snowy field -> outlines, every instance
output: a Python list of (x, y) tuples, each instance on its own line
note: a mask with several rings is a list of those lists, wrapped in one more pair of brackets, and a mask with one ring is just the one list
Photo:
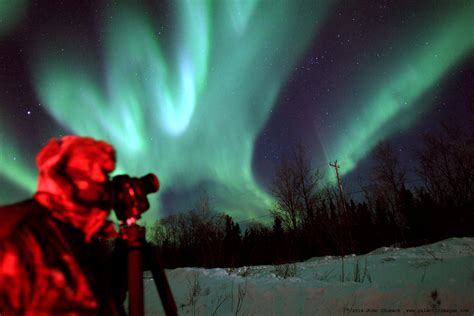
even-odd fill
[[(304, 262), (279, 266), (256, 266), (233, 269), (219, 268), (215, 269), (181, 268), (167, 271), (167, 273), (180, 315), (381, 315), (474, 315), (474, 238), (452, 238), (432, 244), (414, 248), (381, 248), (365, 255), (355, 256), (346, 256), (343, 261), (337, 257), (317, 257)], [(148, 273), (144, 276), (146, 315), (163, 315), (162, 307), (152, 279)]]

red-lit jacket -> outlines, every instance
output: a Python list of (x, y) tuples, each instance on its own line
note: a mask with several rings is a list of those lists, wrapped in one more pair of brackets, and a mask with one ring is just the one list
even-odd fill
[(30, 199), (23, 202), (7, 206), (0, 207), (0, 315), (4, 316), (17, 315), (39, 316), (46, 315), (123, 315), (123, 309), (121, 304), (114, 300), (112, 277), (109, 273), (112, 269), (103, 253), (104, 248), (99, 247), (100, 243), (96, 242), (85, 243), (83, 232), (50, 216), (50, 212), (34, 200)]

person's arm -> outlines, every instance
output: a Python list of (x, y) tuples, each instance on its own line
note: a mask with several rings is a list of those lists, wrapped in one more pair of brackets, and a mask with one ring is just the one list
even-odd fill
[(24, 299), (28, 296), (29, 281), (28, 272), (23, 263), (19, 254), (19, 250), (11, 241), (5, 240), (0, 243), (0, 315), (21, 315), (24, 307)]

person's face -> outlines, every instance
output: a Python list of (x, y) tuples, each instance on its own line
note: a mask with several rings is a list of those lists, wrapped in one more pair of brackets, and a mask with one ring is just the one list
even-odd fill
[(70, 157), (66, 165), (65, 171), (74, 188), (76, 200), (77, 198), (79, 203), (98, 206), (103, 199), (106, 188), (106, 184), (108, 181), (108, 173), (112, 171), (115, 166), (113, 157), (111, 154), (101, 153), (84, 153), (78, 152)]

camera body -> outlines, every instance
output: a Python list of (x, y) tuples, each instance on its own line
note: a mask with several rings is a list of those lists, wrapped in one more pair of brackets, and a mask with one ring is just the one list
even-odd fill
[(147, 194), (159, 191), (159, 181), (157, 176), (152, 173), (150, 173), (140, 178), (124, 175), (118, 175), (114, 177), (109, 181), (109, 185), (107, 197), (110, 208), (113, 208), (117, 217), (122, 223), (126, 223), (131, 219), (136, 220), (140, 218), (142, 213), (146, 211), (150, 206), (148, 201)]

